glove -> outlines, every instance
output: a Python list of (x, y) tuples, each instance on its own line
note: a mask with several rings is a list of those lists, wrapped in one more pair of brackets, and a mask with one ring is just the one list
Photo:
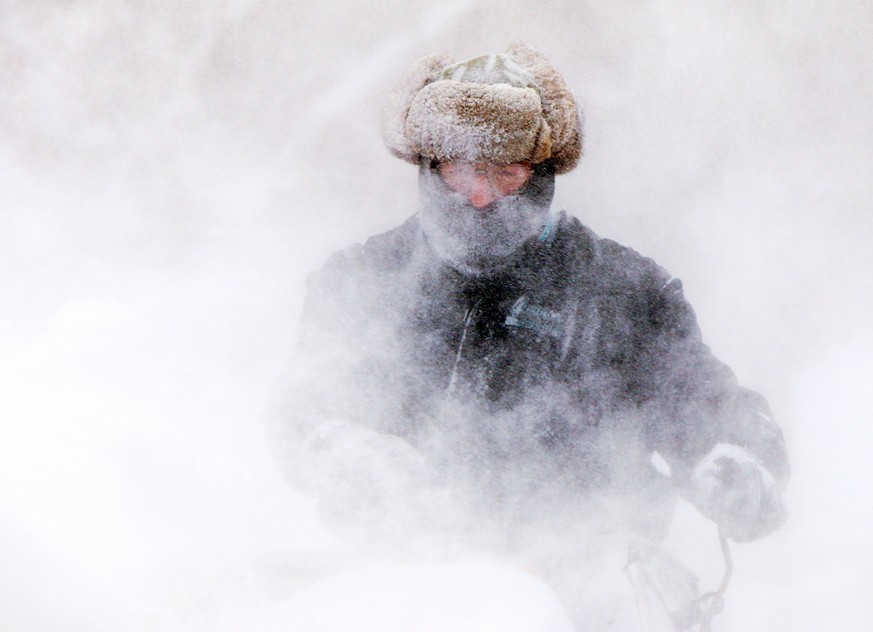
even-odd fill
[(415, 506), (419, 491), (428, 484), (430, 478), (426, 461), (421, 454), (408, 443), (397, 436), (380, 433), (355, 424), (338, 421), (328, 421), (315, 428), (304, 441), (303, 454), (310, 487), (320, 499), (319, 512), (326, 523), (338, 527), (363, 527), (383, 531), (403, 528), (415, 515)]
[(696, 467), (693, 474), (690, 499), (703, 515), (720, 525), (727, 536), (736, 541), (743, 542), (757, 539), (774, 531), (785, 523), (786, 513), (779, 484), (769, 471), (762, 467), (750, 452), (738, 446), (719, 443)]

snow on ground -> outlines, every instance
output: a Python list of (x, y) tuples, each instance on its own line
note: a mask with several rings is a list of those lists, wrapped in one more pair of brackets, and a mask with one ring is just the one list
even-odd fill
[[(719, 8), (668, 1), (537, 5), (519, 2), (391, 3), (285, 3), (268, 0), (181, 3), (87, 1), (69, 4), (6, 2), (0, 10), (0, 562), (0, 630), (189, 630), (239, 623), (237, 629), (280, 629), (290, 607), (300, 616), (329, 607), (289, 605), (282, 597), (296, 587), (286, 569), (301, 560), (330, 561), (344, 546), (318, 527), (312, 501), (287, 488), (274, 467), (258, 420), (270, 398), (271, 382), (290, 352), (306, 273), (335, 249), (399, 222), (415, 204), (415, 177), (411, 168), (387, 155), (378, 137), (379, 96), (412, 57), (439, 49), (471, 56), (522, 38), (545, 51), (566, 75), (586, 110), (587, 148), (581, 167), (558, 181), (558, 202), (598, 230), (652, 256), (684, 280), (708, 340), (746, 384), (766, 393), (787, 435), (794, 462), (788, 527), (762, 542), (734, 547), (736, 569), (721, 626), (742, 631), (867, 629), (873, 621), (870, 467), (871, 266), (873, 131), (867, 113), (873, 90), (873, 15), (865, 2), (768, 2)], [(432, 569), (384, 569), (372, 585), (410, 587), (401, 618), (418, 609), (415, 599), (439, 585), (447, 605), (467, 598), (466, 582), (491, 578), (501, 590), (483, 594), (483, 613), (502, 598), (524, 612), (559, 617), (541, 585), (521, 571), (482, 566), (464, 568), (457, 586)], [(682, 510), (672, 540), (712, 583), (719, 580), (717, 554), (700, 518)], [(355, 574), (334, 579), (336, 594), (354, 599)], [(473, 617), (458, 606), (456, 628)]]

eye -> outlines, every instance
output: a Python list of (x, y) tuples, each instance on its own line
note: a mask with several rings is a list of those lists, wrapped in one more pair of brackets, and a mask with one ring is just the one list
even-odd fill
[(499, 167), (492, 176), (494, 183), (502, 193), (509, 194), (517, 192), (525, 186), (531, 176), (531, 169), (528, 165), (521, 163), (514, 163)]
[(437, 168), (437, 172), (445, 183), (451, 188), (456, 191), (461, 192), (467, 189), (471, 178), (475, 174), (474, 169), (471, 165), (463, 163), (440, 163)]

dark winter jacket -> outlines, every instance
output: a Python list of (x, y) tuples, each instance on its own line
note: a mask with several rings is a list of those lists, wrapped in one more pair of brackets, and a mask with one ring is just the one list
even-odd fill
[(605, 489), (641, 496), (654, 506), (685, 485), (693, 467), (719, 441), (747, 447), (779, 480), (788, 476), (782, 437), (762, 397), (739, 386), (730, 370), (703, 345), (693, 312), (684, 298), (680, 282), (650, 260), (612, 241), (599, 238), (575, 219), (562, 214), (553, 218), (540, 237), (527, 243), (511, 268), (491, 278), (468, 278), (440, 264), (431, 253), (414, 217), (395, 229), (333, 256), (310, 280), (295, 359), (301, 368), (290, 395), (290, 438), (298, 440), (314, 425), (327, 417), (348, 420), (403, 437), (424, 452), (448, 482), (458, 481), (492, 504), (524, 511), (525, 500), (552, 497), (557, 504), (570, 495)]

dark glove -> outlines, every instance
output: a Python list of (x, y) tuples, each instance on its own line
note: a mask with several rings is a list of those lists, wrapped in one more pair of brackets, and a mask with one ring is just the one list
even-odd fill
[(769, 471), (759, 464), (750, 452), (738, 446), (719, 443), (694, 469), (690, 498), (701, 513), (721, 526), (727, 536), (736, 541), (751, 541), (773, 532), (785, 522), (786, 513), (779, 484)]
[(327, 421), (313, 430), (304, 442), (303, 453), (310, 487), (320, 498), (319, 508), (322, 518), (334, 526), (354, 526), (382, 530), (402, 529), (414, 515), (419, 491), (428, 484), (429, 476), (427, 463), (420, 453), (399, 437), (376, 432), (355, 424), (337, 421)]

